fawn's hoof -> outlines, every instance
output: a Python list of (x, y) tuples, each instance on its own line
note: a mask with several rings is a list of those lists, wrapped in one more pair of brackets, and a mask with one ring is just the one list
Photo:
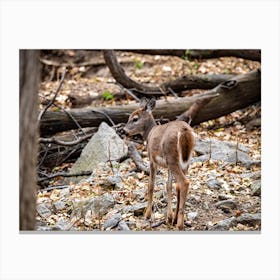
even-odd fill
[(176, 228), (177, 226), (178, 230), (184, 230), (184, 218), (182, 216), (178, 215), (177, 223)]
[(174, 216), (173, 218), (173, 214), (174, 213), (171, 212), (167, 213), (167, 217), (166, 220), (167, 224), (173, 225), (171, 224), (173, 224)]
[(179, 225), (177, 224), (178, 231), (179, 230), (184, 230), (184, 223), (182, 226), (181, 224)]
[(151, 209), (147, 208), (145, 212), (145, 217), (146, 219), (150, 219), (151, 217), (152, 212)]

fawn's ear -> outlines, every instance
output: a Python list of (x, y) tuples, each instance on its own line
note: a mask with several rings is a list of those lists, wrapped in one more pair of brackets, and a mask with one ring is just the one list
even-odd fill
[(145, 107), (146, 110), (150, 112), (153, 111), (154, 107), (155, 109), (156, 104), (156, 100), (154, 97), (148, 101)]
[(146, 97), (145, 97), (141, 98), (141, 99), (139, 103), (139, 107), (145, 109), (146, 109), (146, 104), (147, 106), (148, 101)]

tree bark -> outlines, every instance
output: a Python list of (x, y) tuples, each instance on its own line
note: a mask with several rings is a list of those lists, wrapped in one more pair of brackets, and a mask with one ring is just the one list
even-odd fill
[(131, 79), (127, 76), (124, 70), (119, 63), (113, 50), (104, 50), (103, 52), (105, 61), (110, 70), (112, 75), (116, 81), (124, 87), (128, 89), (134, 90), (136, 95), (140, 97), (144, 95), (149, 96), (161, 96), (173, 91), (179, 92), (188, 89), (210, 89), (227, 80), (233, 77), (235, 75), (221, 75), (223, 74), (215, 75), (194, 76), (192, 75), (184, 76), (174, 80), (166, 82), (158, 86), (150, 86), (138, 83)]
[[(198, 112), (192, 122), (193, 125), (228, 114), (232, 112), (250, 105), (261, 100), (261, 74), (259, 70), (236, 76), (232, 79), (222, 83), (213, 89), (203, 94), (195, 95), (191, 97), (187, 97), (170, 100), (158, 100), (154, 115), (155, 118), (166, 118), (172, 120), (186, 111), (200, 98), (206, 98), (219, 93), (219, 96), (215, 97)], [(127, 122), (128, 117), (132, 112), (138, 108), (138, 104), (130, 104), (128, 105), (94, 108), (94, 110), (88, 109), (76, 109), (68, 110), (80, 125), (82, 127), (98, 127), (103, 120), (109, 124), (111, 123), (106, 116), (108, 116), (116, 123), (123, 123)], [(40, 122), (40, 128), (41, 136), (50, 135), (63, 131), (77, 128), (75, 123), (70, 119), (68, 115), (63, 112), (55, 112), (47, 111)]]
[(205, 49), (206, 50), (200, 49), (193, 49), (189, 50), (185, 49), (172, 49), (174, 50), (166, 49), (132, 49), (128, 50), (119, 50), (122, 51), (135, 52), (137, 53), (155, 55), (162, 55), (177, 56), (182, 58), (186, 58), (190, 60), (197, 59), (204, 59), (224, 57), (232, 56), (255, 61), (261, 61), (261, 50), (257, 49), (213, 49), (209, 50)]
[(211, 74), (207, 75), (189, 75), (181, 77), (172, 81), (169, 81), (161, 85), (161, 88), (164, 88), (167, 93), (169, 88), (176, 92), (180, 92), (185, 90), (196, 89), (211, 89), (215, 87), (221, 83), (235, 77), (237, 75), (226, 74), (228, 75), (222, 74)]
[(37, 176), (36, 172), (37, 158), (38, 122), (37, 118), (38, 106), (38, 91), (40, 67), (39, 66), (39, 52), (34, 50), (20, 50), (20, 230), (35, 230), (36, 188), (36, 182)]

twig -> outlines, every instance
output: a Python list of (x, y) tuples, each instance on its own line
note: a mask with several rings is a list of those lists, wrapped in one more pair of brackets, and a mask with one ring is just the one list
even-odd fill
[(237, 165), (238, 161), (238, 144), (240, 143), (236, 142), (236, 160), (235, 165)]
[(151, 224), (151, 228), (155, 228), (162, 225), (163, 224), (167, 223), (166, 222), (165, 220), (162, 220), (158, 222), (152, 225)]
[(114, 175), (114, 172), (115, 174), (114, 169), (111, 158), (111, 144), (110, 146), (111, 141), (109, 139), (108, 144), (108, 157), (110, 166), (113, 173)]
[(58, 186), (53, 186), (45, 188), (38, 190), (38, 192), (45, 191), (50, 191), (54, 189), (60, 189), (69, 188), (69, 185), (56, 185)]
[(44, 161), (46, 157), (49, 150), (49, 144), (48, 146), (47, 144), (46, 149), (42, 158), (39, 164), (38, 163), (38, 168), (40, 168)]
[(172, 91), (174, 90), (170, 87), (168, 87), (169, 92), (171, 92), (175, 98), (178, 98), (178, 96), (175, 91)]
[(131, 90), (126, 88), (116, 81), (115, 80), (115, 84), (116, 84), (123, 90), (128, 94), (134, 99), (139, 102), (140, 100), (137, 96), (133, 94)]
[(167, 92), (166, 89), (164, 85), (160, 85), (159, 88), (159, 89), (164, 97), (164, 98), (167, 102), (167, 94), (168, 90)]
[(40, 138), (39, 141), (41, 143), (52, 143), (65, 146), (72, 146), (84, 141), (85, 140), (92, 137), (93, 134), (89, 134), (91, 135), (88, 135), (81, 137), (76, 140), (68, 142), (62, 141), (54, 137), (50, 138)]
[(71, 177), (84, 176), (91, 175), (92, 173), (92, 171), (85, 171), (83, 172), (72, 174), (64, 172), (59, 172), (55, 174), (48, 176), (45, 178), (39, 178), (37, 182), (40, 183), (44, 181), (52, 179), (58, 177)]
[(67, 68), (65, 68), (60, 81), (58, 86), (52, 99), (47, 105), (40, 113), (38, 117), (39, 122), (47, 110), (54, 102), (62, 86), (67, 70)]
[(63, 163), (74, 153), (79, 149), (77, 148), (72, 150), (71, 150), (69, 154), (64, 158), (60, 161), (58, 162), (57, 162), (56, 166), (58, 166)]
[(86, 137), (86, 134), (83, 130), (79, 123), (77, 121), (72, 115), (71, 113), (60, 106), (55, 104), (53, 105), (63, 111), (67, 116), (68, 114), (68, 116), (77, 126)]
[(109, 115), (104, 112), (99, 111), (91, 109), (91, 111), (97, 113), (101, 114), (107, 118), (110, 122), (112, 125), (113, 126), (115, 126), (115, 124), (112, 119), (108, 116)]

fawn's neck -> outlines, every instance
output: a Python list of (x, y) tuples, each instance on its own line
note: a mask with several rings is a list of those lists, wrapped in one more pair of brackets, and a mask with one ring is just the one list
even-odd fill
[(143, 135), (144, 140), (147, 140), (149, 134), (153, 127), (157, 125), (152, 115), (151, 118), (148, 120), (147, 121), (145, 125), (145, 129)]

